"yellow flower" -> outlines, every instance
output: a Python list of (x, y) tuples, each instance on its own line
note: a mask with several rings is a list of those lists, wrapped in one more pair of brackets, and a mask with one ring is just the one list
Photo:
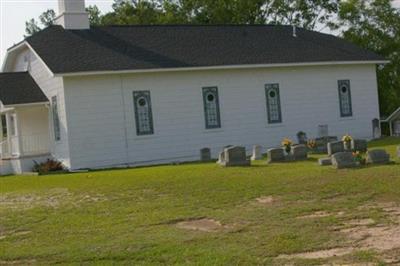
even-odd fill
[(346, 134), (346, 135), (342, 137), (342, 141), (345, 142), (349, 142), (353, 140), (353, 138), (348, 134)]
[(281, 142), (282, 146), (291, 146), (293, 142), (289, 139), (288, 138), (284, 138), (286, 139), (283, 139), (282, 144)]

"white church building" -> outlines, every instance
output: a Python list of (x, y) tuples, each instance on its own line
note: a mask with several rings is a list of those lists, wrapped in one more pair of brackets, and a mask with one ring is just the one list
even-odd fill
[(31, 171), (32, 162), (54, 157), (71, 170), (157, 164), (171, 162), (200, 160), (200, 148), (210, 147), (214, 158), (225, 145), (241, 145), (248, 149), (257, 144), (267, 148), (277, 146), (284, 137), (295, 139), (297, 132), (304, 131), (309, 137), (317, 137), (321, 128), (329, 131), (329, 135), (340, 136), (347, 133), (359, 138), (373, 138), (372, 120), (380, 117), (377, 86), (376, 66), (387, 63), (384, 58), (334, 36), (288, 26), (260, 25), (214, 25), (118, 26), (90, 27), (84, 0), (59, 0), (59, 15), (54, 26), (49, 27), (8, 49), (0, 77), (0, 92), (2, 127), (1, 157), (2, 161), (1, 174)]

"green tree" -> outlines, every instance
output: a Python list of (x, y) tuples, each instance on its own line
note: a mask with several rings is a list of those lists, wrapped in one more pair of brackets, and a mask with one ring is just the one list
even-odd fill
[(350, 0), (341, 3), (339, 15), (340, 22), (338, 26), (344, 29), (342, 32), (344, 38), (366, 49), (374, 51), (386, 57), (391, 63), (377, 69), (381, 114), (388, 115), (400, 106), (400, 10), (393, 7), (390, 0)]
[(113, 6), (113, 11), (106, 14), (101, 18), (101, 25), (125, 25), (148, 24), (158, 24), (163, 13), (159, 2), (155, 1), (137, 0), (128, 1), (130, 0), (115, 0)]
[[(56, 14), (53, 9), (48, 9), (39, 16), (40, 23), (43, 27), (47, 27), (53, 24), (56, 16)], [(29, 21), (25, 22), (26, 27), (25, 31), (26, 33), (25, 37), (30, 36), (40, 31), (42, 28), (36, 20), (32, 18)]]
[(89, 19), (90, 25), (97, 26), (97, 25), (101, 25), (101, 21), (102, 17), (101, 11), (99, 9), (96, 5), (94, 5), (86, 8), (86, 13), (87, 11), (89, 15)]
[(41, 29), (38, 24), (38, 22), (34, 19), (33, 18), (28, 21), (25, 22), (25, 33), (27, 34), (23, 36), (26, 37), (27, 37), (32, 35), (40, 31)]

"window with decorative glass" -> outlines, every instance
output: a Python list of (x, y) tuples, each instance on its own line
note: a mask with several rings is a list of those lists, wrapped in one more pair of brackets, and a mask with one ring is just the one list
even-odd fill
[(265, 86), (266, 98), (267, 109), (268, 119), (268, 123), (272, 124), (277, 123), (281, 123), (282, 121), (281, 108), (280, 95), (279, 88), (279, 84), (266, 84)]
[(135, 114), (136, 128), (137, 135), (149, 135), (154, 134), (153, 122), (151, 102), (150, 91), (135, 91), (133, 93)]
[(217, 87), (205, 87), (207, 88), (203, 88), (203, 97), (204, 109), (205, 121), (206, 129), (212, 129), (219, 128), (221, 127), (220, 112), (219, 104), (218, 89)]
[(341, 117), (350, 117), (353, 115), (352, 110), (352, 101), (351, 96), (350, 81), (348, 80), (339, 80), (338, 83), (339, 98), (340, 106), (340, 111)]
[(53, 96), (51, 99), (52, 109), (53, 126), (54, 132), (54, 138), (57, 142), (58, 141), (61, 139), (60, 130), (60, 122), (58, 109), (58, 105), (57, 96)]

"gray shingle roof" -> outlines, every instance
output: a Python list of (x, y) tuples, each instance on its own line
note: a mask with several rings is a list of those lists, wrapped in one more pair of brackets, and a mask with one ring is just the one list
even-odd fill
[(190, 25), (172, 25), (152, 26), (119, 26), (93, 27), (89, 30), (66, 30), (59, 26), (52, 26), (26, 39), (29, 43), (54, 73), (66, 73), (92, 71), (133, 70), (168, 68), (215, 66), (234, 65), (265, 64), (300, 63), (346, 61), (369, 61), (384, 60), (384, 58), (372, 52), (363, 49), (344, 40), (334, 36), (297, 28), (297, 37), (292, 37), (292, 26), (262, 25), (219, 25), (212, 26)]
[(29, 103), (33, 103), (48, 102), (47, 98), (28, 72), (15, 72), (11, 73), (0, 73), (0, 101), (5, 105), (25, 104)]

